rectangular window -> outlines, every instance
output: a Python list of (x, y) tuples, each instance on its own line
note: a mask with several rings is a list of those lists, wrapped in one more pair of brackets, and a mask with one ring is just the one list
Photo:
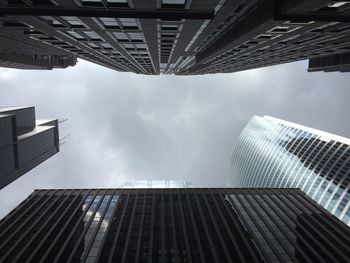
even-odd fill
[(168, 24), (170, 25), (161, 25), (161, 30), (169, 30), (174, 31), (178, 30), (178, 25), (174, 25)]
[(44, 20), (49, 24), (54, 27), (64, 27), (64, 26), (61, 22), (54, 18), (50, 16), (40, 16), (40, 18)]
[(128, 0), (107, 0), (107, 3), (109, 7), (128, 7)]
[(100, 20), (105, 27), (105, 28), (109, 28), (114, 29), (120, 28), (119, 24), (118, 23), (115, 18), (100, 18)]
[(138, 27), (136, 19), (132, 18), (119, 18), (119, 20), (121, 23), (123, 27), (123, 28), (130, 29), (137, 29)]
[(93, 48), (100, 48), (94, 43), (90, 42), (86, 44)]
[(131, 32), (129, 33), (128, 33), (131, 39), (134, 40), (143, 40), (143, 34), (138, 32)]
[(162, 3), (162, 7), (165, 8), (184, 8), (186, 3), (186, 0), (162, 0), (161, 3)]
[(113, 32), (113, 35), (119, 40), (128, 40), (128, 38), (126, 34), (122, 32)]
[(134, 46), (132, 44), (126, 43), (128, 44), (124, 44), (122, 45), (126, 48), (130, 48), (134, 49)]
[(102, 0), (81, 0), (82, 5), (85, 6), (101, 7), (103, 7), (103, 5)]
[(76, 17), (70, 16), (62, 16), (61, 18), (65, 20), (71, 27), (76, 28), (84, 28), (84, 26), (80, 20)]
[(106, 49), (113, 49), (112, 45), (108, 43), (101, 43), (100, 45)]
[(135, 44), (135, 46), (139, 49), (146, 49), (147, 47), (147, 45), (145, 44)]
[(85, 38), (81, 35), (74, 31), (67, 31), (68, 34), (72, 36), (76, 39), (79, 39), (80, 40)]
[(93, 31), (84, 31), (84, 34), (90, 38), (90, 39), (95, 40), (101, 40), (100, 36), (95, 32)]

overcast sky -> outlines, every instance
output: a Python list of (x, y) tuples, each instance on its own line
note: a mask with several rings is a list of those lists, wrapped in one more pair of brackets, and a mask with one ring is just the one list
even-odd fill
[(349, 113), (350, 109), (350, 74), (332, 73), (306, 73), (307, 61), (236, 73), (199, 76), (146, 76), (129, 73), (121, 73), (80, 60), (77, 66), (68, 69), (48, 71), (25, 71), (0, 68), (0, 106), (35, 106), (37, 118), (56, 117), (69, 120), (61, 124), (60, 131), (61, 137), (68, 135), (59, 153), (0, 191), (0, 219), (28, 196), (34, 189), (45, 188), (71, 188), (122, 187), (125, 181), (148, 179), (170, 179), (191, 181), (197, 187), (221, 187), (226, 186), (229, 163), (234, 144), (246, 124), (253, 115), (269, 115), (348, 137), (350, 137)]

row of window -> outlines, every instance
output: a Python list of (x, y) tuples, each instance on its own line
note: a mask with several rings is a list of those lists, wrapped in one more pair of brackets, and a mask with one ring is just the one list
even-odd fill
[[(128, 0), (80, 0), (76, 1), (71, 1), (85, 7), (102, 7), (107, 8), (112, 7), (128, 7), (129, 5)], [(8, 4), (12, 6), (23, 6), (27, 5), (37, 7), (40, 6), (60, 7), (60, 2), (55, 0), (8, 0)], [(187, 0), (161, 0), (161, 4), (163, 8), (184, 8)]]

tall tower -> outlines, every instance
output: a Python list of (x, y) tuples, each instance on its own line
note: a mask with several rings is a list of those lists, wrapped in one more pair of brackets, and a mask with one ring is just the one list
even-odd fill
[(268, 116), (262, 117), (254, 116), (249, 122), (238, 139), (232, 155), (230, 180), (233, 187), (242, 187), (299, 188), (346, 224), (350, 225), (350, 139), (282, 120)]
[(44, 120), (35, 120), (35, 107), (8, 107), (0, 109), (0, 189), (12, 182), (50, 157), (59, 151), (59, 143), (58, 120), (56, 119)]

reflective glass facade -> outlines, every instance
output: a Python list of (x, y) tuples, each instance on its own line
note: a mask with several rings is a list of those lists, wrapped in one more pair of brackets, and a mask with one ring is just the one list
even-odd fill
[(281, 120), (267, 116), (263, 117), (254, 116), (249, 122), (240, 136), (233, 152), (231, 163), (231, 173), (230, 178), (232, 186), (237, 187), (299, 188), (307, 194), (318, 203), (329, 211), (346, 224), (350, 226), (350, 140), (342, 137)]
[(212, 189), (185, 188), (171, 189), (127, 189), (104, 189), (36, 190), (23, 202), (0, 222), (0, 262), (151, 262), (193, 262), (197, 263), (250, 262), (347, 262), (350, 251), (350, 229), (314, 202), (299, 189), (234, 189), (230, 188)]

